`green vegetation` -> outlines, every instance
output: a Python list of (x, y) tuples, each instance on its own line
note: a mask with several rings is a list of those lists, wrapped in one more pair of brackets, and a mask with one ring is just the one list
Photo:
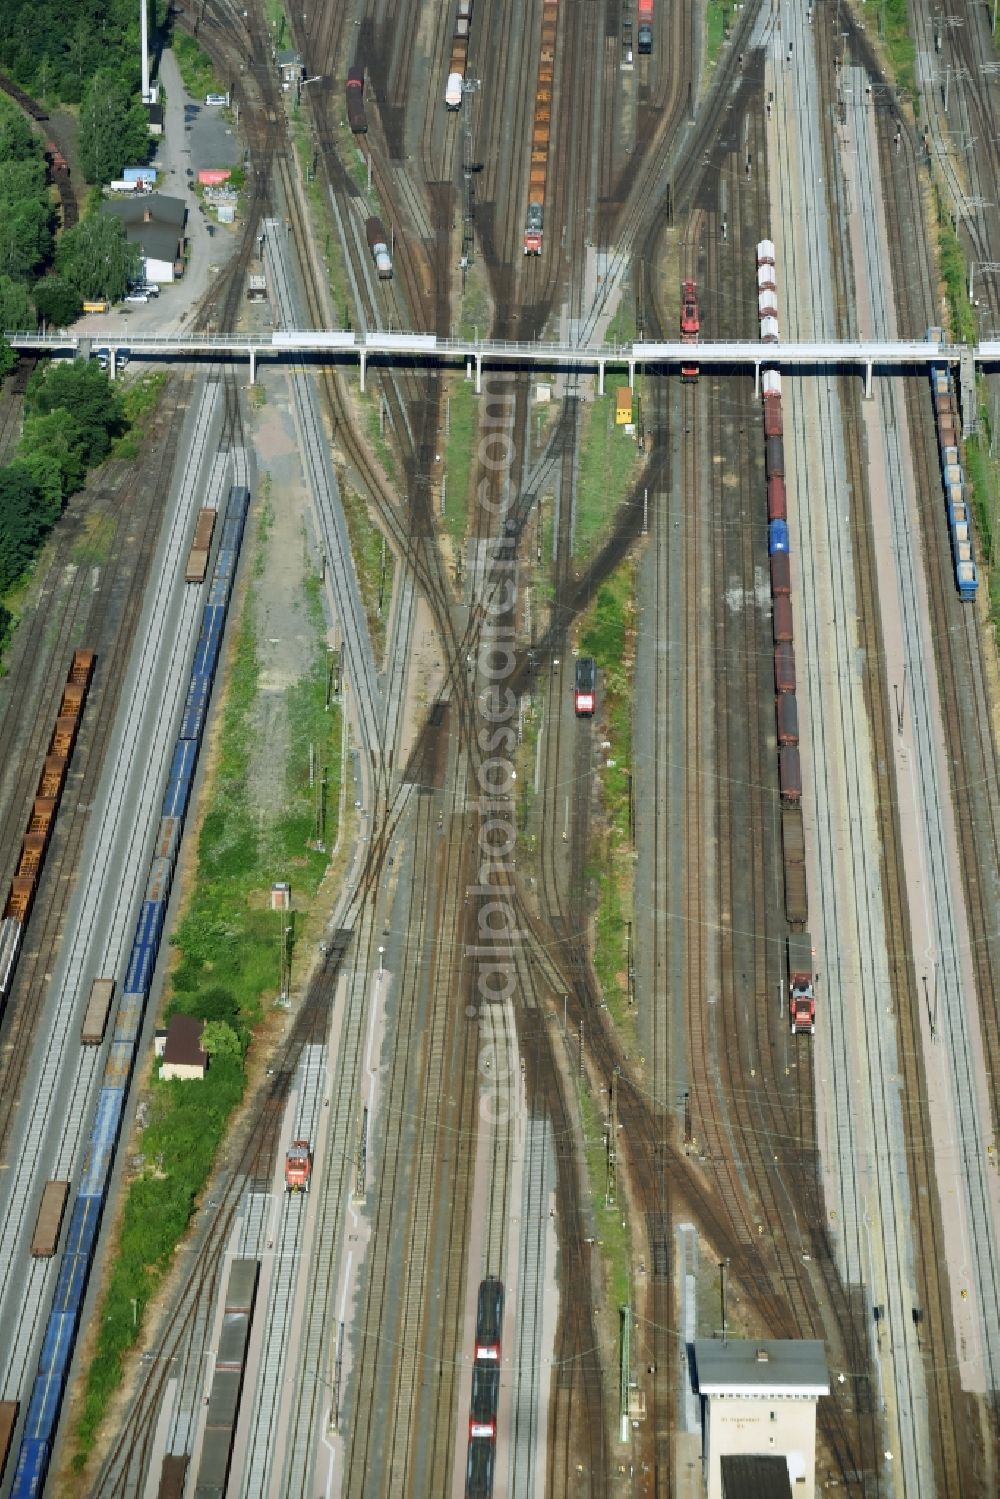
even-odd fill
[(636, 337), (636, 324), (633, 304), (629, 295), (625, 294), (621, 298), (616, 312), (607, 329), (606, 342), (619, 346), (632, 344)]
[(366, 424), (370, 443), (391, 483), (395, 485), (398, 481), (397, 461), (389, 440), (391, 425), (380, 387), (376, 385), (367, 399)]
[(130, 459), (138, 456), (146, 439), (149, 419), (155, 411), (168, 377), (165, 371), (143, 375), (127, 384), (123, 389), (121, 400), (128, 429), (114, 444), (113, 456), (117, 458)]
[(640, 456), (635, 440), (615, 423), (616, 391), (628, 383), (626, 374), (609, 373), (606, 382), (606, 394), (595, 398), (589, 410), (583, 411), (576, 498), (575, 550), (586, 556), (594, 541), (606, 527), (621, 498), (626, 493), (639, 466)]
[(705, 68), (709, 70), (714, 66), (727, 34), (729, 13), (734, 8), (730, 0), (707, 0), (706, 15)]
[(26, 394), (24, 428), (14, 461), (0, 470), (0, 594), (7, 594), (31, 565), (58, 517), (66, 498), (82, 485), (87, 469), (102, 461), (111, 450), (112, 440), (124, 430), (125, 420), (121, 402), (96, 364), (76, 361), (62, 364), (45, 364), (33, 375)]
[(329, 204), (324, 191), (322, 180), (315, 171), (316, 154), (313, 140), (300, 108), (296, 106), (292, 120), (292, 134), (303, 177), (305, 195), (313, 231), (317, 241), (323, 244), (322, 258), (335, 311), (340, 313), (343, 328), (352, 327), (347, 279), (339, 237), (333, 233)]
[(603, 702), (599, 704), (602, 734), (610, 743), (601, 785), (605, 827), (592, 835), (591, 877), (597, 882), (599, 892), (594, 967), (609, 1009), (617, 1024), (632, 1038), (635, 1023), (628, 1002), (628, 962), (626, 923), (630, 917), (633, 874), (631, 813), (631, 753), (632, 747), (631, 680), (634, 663), (633, 563), (626, 559), (599, 589), (596, 601), (583, 620), (579, 644), (580, 653), (594, 656), (600, 670)]
[(607, 1202), (607, 1176), (606, 1118), (598, 1109), (586, 1085), (580, 1082), (577, 1091), (583, 1125), (586, 1162), (598, 1232), (598, 1237), (605, 1273), (605, 1284), (609, 1309), (615, 1310), (631, 1301), (631, 1245), (624, 1205), (620, 1202), (609, 1206)]
[(211, 60), (192, 37), (175, 29), (172, 35), (171, 45), (186, 92), (193, 100), (202, 101), (209, 93), (225, 93), (216, 76)]
[(394, 576), (395, 558), (382, 533), (374, 522), (366, 502), (348, 480), (342, 476), (341, 493), (361, 595), (365, 605), (369, 628), (376, 650), (381, 654), (385, 644), (387, 619), (391, 601)]
[(908, 0), (879, 0), (878, 11), (878, 23), (879, 33), (887, 50), (892, 71), (899, 89), (914, 99), (918, 98), (915, 82), (916, 47), (908, 13)]
[(485, 269), (480, 262), (476, 260), (467, 273), (459, 321), (458, 337), (466, 339), (484, 338), (490, 332), (491, 322), (489, 285)]
[(84, 175), (91, 183), (105, 183), (119, 177), (125, 165), (143, 163), (150, 155), (151, 143), (145, 110), (138, 96), (131, 90), (126, 79), (113, 70), (102, 68), (88, 81), (80, 113), (79, 152)]
[(479, 404), (472, 382), (461, 378), (449, 383), (447, 396), (449, 429), (445, 449), (445, 473), (447, 477), (444, 517), (446, 529), (456, 544), (460, 546), (464, 540), (466, 525), (466, 511), (477, 429)]
[(990, 611), (998, 646), (1000, 646), (1000, 569), (997, 565), (997, 545), (1000, 534), (1000, 463), (992, 452), (996, 436), (988, 407), (984, 403), (980, 408), (981, 436), (966, 439), (964, 453), (979, 541), (980, 579), (984, 582), (982, 563), (988, 566)]
[(141, 251), (138, 245), (127, 242), (124, 223), (118, 217), (97, 213), (85, 218), (61, 237), (56, 256), (56, 268), (65, 283), (75, 289), (81, 299), (106, 299), (113, 302), (122, 300), (130, 282), (139, 279), (141, 264)]
[[(3, 0), (3, 24), (0, 28), (0, 65), (30, 91), (45, 101), (79, 103), (84, 97), (88, 82), (102, 69), (107, 69), (115, 76), (126, 80), (134, 90), (139, 85), (139, 8), (130, 0), (106, 0), (100, 5), (81, 5), (78, 0)], [(163, 0), (156, 0), (150, 7), (150, 26), (161, 25), (167, 8)]]
[(967, 294), (967, 268), (959, 239), (945, 206), (942, 194), (937, 190), (938, 237), (941, 274), (945, 285), (953, 339), (974, 344), (977, 339), (976, 319)]
[(204, 1019), (211, 1063), (203, 1082), (151, 1081), (151, 1115), (141, 1138), (141, 1168), (128, 1187), (118, 1245), (98, 1321), (97, 1348), (89, 1371), (73, 1464), (84, 1467), (121, 1376), (125, 1355), (141, 1336), (144, 1311), (170, 1267), (208, 1177), (231, 1116), (244, 1094), (244, 1061), (266, 1001), (277, 996), (288, 915), (271, 912), (267, 896), (273, 881), (290, 878), (297, 899), (312, 898), (327, 867), (326, 855), (309, 847), (317, 832), (317, 791), (308, 785), (309, 745), (315, 746), (317, 766), (328, 770), (326, 842), (332, 841), (339, 797), (340, 713), (326, 708), (327, 658), (319, 581), (313, 578), (306, 585), (304, 605), (314, 644), (304, 676), (285, 693), (291, 744), (284, 777), (284, 804), (280, 814), (262, 815), (254, 787), (254, 755), (259, 745), (255, 713), (260, 667), (255, 640), (255, 601), (251, 591), (243, 608), (219, 745), (211, 802), (199, 837), (197, 881), (173, 942), (178, 952), (166, 1014), (180, 1011)]
[(272, 33), (276, 50), (282, 50), (288, 46), (290, 33), (287, 18), (280, 0), (265, 0), (265, 13), (268, 25)]

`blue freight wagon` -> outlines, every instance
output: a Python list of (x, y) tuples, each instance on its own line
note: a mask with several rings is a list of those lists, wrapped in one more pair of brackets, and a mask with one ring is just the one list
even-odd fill
[(769, 523), (768, 534), (768, 543), (769, 555), (774, 555), (780, 553), (786, 553), (790, 552), (789, 531), (787, 522), (782, 520), (776, 520)]

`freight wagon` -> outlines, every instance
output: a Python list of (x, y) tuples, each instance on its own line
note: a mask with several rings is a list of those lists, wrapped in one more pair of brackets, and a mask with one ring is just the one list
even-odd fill
[(551, 137), (554, 67), (557, 39), (558, 9), (557, 0), (544, 0), (539, 68), (537, 77), (529, 176), (529, 184), (523, 248), (524, 255), (540, 255), (542, 250), (545, 205)]
[(797, 706), (797, 696), (793, 693), (776, 694), (776, 716), (777, 736), (779, 744), (797, 745), (799, 741), (799, 732)]
[(373, 216), (366, 219), (366, 234), (369, 247), (379, 278), (386, 280), (392, 277), (393, 267), (389, 249), (388, 237), (381, 221)]
[(638, 0), (637, 13), (638, 26), (637, 35), (637, 50), (640, 55), (648, 55), (652, 52), (653, 40), (653, 22), (654, 0)]
[(19, 1407), (19, 1401), (0, 1401), (0, 1482), (3, 1479), (16, 1425)]
[(115, 983), (114, 978), (95, 978), (92, 984), (81, 1034), (81, 1043), (85, 1045), (100, 1045), (103, 1039), (114, 991)]
[(790, 643), (794, 640), (794, 632), (792, 606), (790, 598), (786, 593), (773, 598), (773, 617), (772, 622), (774, 645)]
[(190, 583), (201, 583), (205, 578), (216, 520), (217, 512), (210, 508), (203, 508), (199, 513), (196, 524), (194, 536), (186, 567), (185, 580)]
[(801, 766), (798, 746), (784, 745), (779, 747), (779, 783), (781, 800), (786, 805), (796, 805), (801, 802), (802, 792)]
[(190, 1459), (186, 1454), (180, 1455), (171, 1454), (164, 1457), (161, 1468), (160, 1480), (157, 1492), (157, 1499), (183, 1499), (186, 1477)]
[(70, 1183), (64, 1180), (51, 1180), (46, 1183), (39, 1208), (31, 1246), (31, 1256), (41, 1258), (51, 1258), (56, 1254)]
[(782, 643), (775, 648), (774, 655), (774, 665), (775, 687), (777, 693), (796, 692), (796, 678), (794, 649), (791, 643)]
[(356, 67), (349, 70), (346, 83), (346, 100), (348, 120), (351, 131), (355, 134), (366, 134), (368, 129), (364, 99), (364, 69)]

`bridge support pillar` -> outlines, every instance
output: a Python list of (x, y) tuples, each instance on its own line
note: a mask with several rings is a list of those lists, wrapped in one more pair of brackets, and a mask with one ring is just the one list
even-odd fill
[(366, 364), (366, 354), (363, 350), (359, 351), (360, 367), (360, 389), (363, 394), (365, 390)]
[(872, 395), (872, 379), (873, 367), (871, 361), (867, 361), (865, 367), (865, 399), (871, 399)]
[(598, 362), (598, 394), (602, 396), (605, 394), (605, 362), (602, 360)]
[(117, 355), (116, 350), (113, 345), (109, 344), (108, 351), (108, 374), (111, 381), (116, 380), (117, 370)]
[(482, 355), (477, 353), (475, 357), (475, 392), (477, 395), (481, 394), (482, 382)]
[(761, 367), (759, 362), (754, 365), (755, 377), (754, 395), (755, 399), (759, 399), (760, 395), (760, 379)]
[(636, 362), (633, 358), (628, 361), (628, 367), (629, 387), (634, 390), (635, 384), (635, 378)]
[(256, 350), (251, 346), (249, 351), (250, 369), (250, 384), (253, 385), (256, 383)]

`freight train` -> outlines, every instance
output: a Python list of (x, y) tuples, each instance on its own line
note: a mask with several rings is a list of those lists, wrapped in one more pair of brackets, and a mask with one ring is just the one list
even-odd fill
[(494, 1479), (496, 1447), (496, 1431), (500, 1377), (500, 1363), (504, 1292), (502, 1282), (496, 1276), (488, 1276), (480, 1283), (477, 1299), (477, 1315), (466, 1478), (466, 1499), (491, 1499)]
[[(799, 720), (797, 704), (791, 576), (791, 533), (788, 520), (781, 373), (769, 367), (761, 373), (769, 564), (771, 586), (776, 735), (781, 809), (781, 833), (785, 915), (792, 932), (788, 939), (789, 1015), (793, 1034), (815, 1034), (815, 999), (812, 987), (811, 941), (803, 932), (808, 917)], [(758, 243), (756, 275), (761, 341), (777, 341), (779, 336), (775, 247), (771, 240)]]
[(223, 1499), (229, 1480), (236, 1428), (242, 1395), (251, 1324), (256, 1300), (260, 1266), (258, 1259), (233, 1260), (228, 1280), (222, 1325), (217, 1351), (195, 1488), (195, 1499)]
[(540, 56), (533, 121), (527, 209), (523, 246), (523, 255), (540, 255), (542, 250), (544, 215), (551, 137), (554, 66), (557, 38), (558, 0), (544, 0), (542, 22)]
[[(944, 365), (932, 365), (930, 372), (946, 511), (956, 584), (960, 598), (966, 601), (974, 600), (978, 590), (978, 573), (973, 551), (970, 510), (965, 476), (961, 456), (957, 406), (951, 369)], [(927, 336), (940, 338), (940, 329), (931, 329)]]
[(31, 912), (94, 670), (96, 657), (92, 650), (78, 649), (74, 653), (29, 816), (18, 863), (0, 919), (0, 1010), (9, 992), (15, 967)]
[(144, 897), (140, 907), (91, 1130), (18, 1453), (11, 1499), (33, 1499), (42, 1492), (49, 1464), (114, 1160), (114, 1156), (164, 925), (169, 893), (220, 651), (250, 499), (247, 488), (234, 485), (229, 494), (219, 548), (194, 657), (182, 720), (172, 759)]
[(446, 106), (449, 110), (457, 110), (461, 105), (464, 92), (472, 14), (472, 0), (458, 0), (445, 98)]
[(576, 663), (575, 672), (574, 706), (577, 717), (593, 717), (596, 707), (596, 663), (592, 656), (579, 657)]
[(371, 215), (366, 221), (366, 235), (370, 251), (379, 279), (386, 280), (393, 276), (393, 267), (387, 233), (380, 219)]

